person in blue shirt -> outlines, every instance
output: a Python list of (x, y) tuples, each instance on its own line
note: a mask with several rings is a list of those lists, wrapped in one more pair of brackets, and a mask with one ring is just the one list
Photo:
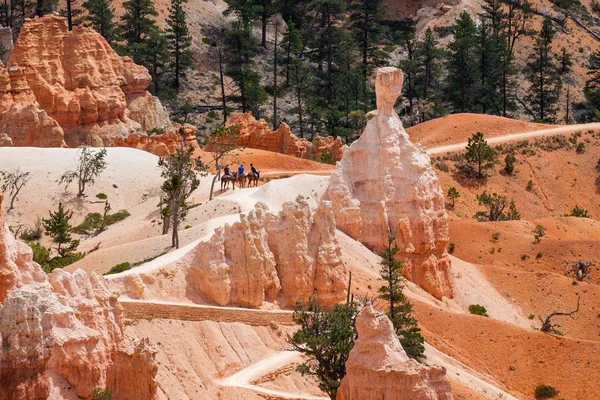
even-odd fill
[(245, 169), (242, 163), (240, 166), (239, 164), (238, 170), (238, 174), (239, 176), (243, 176), (244, 174)]

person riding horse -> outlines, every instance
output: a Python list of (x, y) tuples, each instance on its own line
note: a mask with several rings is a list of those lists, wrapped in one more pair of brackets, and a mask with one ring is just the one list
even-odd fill
[(245, 169), (243, 164), (240, 164), (238, 168), (238, 176), (243, 176), (244, 174)]
[(225, 166), (224, 170), (224, 174), (225, 176), (229, 176), (231, 175), (229, 166), (227, 166), (229, 165)]
[(195, 160), (196, 169), (199, 170), (204, 170), (205, 168), (205, 166), (201, 158), (202, 157), (197, 157), (196, 162)]
[(257, 171), (253, 164), (250, 164), (251, 168), (251, 172), (256, 175), (257, 179), (260, 179), (260, 172)]

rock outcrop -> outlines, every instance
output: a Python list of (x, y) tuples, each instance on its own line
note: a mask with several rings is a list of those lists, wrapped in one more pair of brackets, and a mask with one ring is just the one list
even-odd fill
[(271, 214), (263, 203), (258, 203), (248, 215), (242, 215), (239, 222), (217, 229), (210, 241), (199, 244), (190, 279), (194, 287), (204, 298), (221, 306), (230, 305), (257, 308), (264, 302), (277, 303), (283, 307), (293, 307), (298, 299), (306, 300), (313, 295), (323, 307), (330, 307), (345, 298), (346, 276), (339, 245), (335, 237), (333, 215), (330, 203), (321, 202), (316, 210), (312, 210), (305, 197), (299, 196), (296, 201), (285, 203), (280, 214)]
[(391, 321), (384, 315), (379, 316), (369, 303), (358, 315), (356, 321), (358, 337), (346, 363), (346, 374), (337, 393), (336, 400), (449, 400), (453, 399), (451, 385), (445, 376), (446, 372), (445, 368), (436, 366), (428, 367), (410, 359), (406, 354), (393, 328)]
[[(340, 138), (326, 137), (316, 136), (312, 143), (306, 139), (295, 136), (287, 124), (282, 123), (276, 131), (271, 131), (267, 122), (262, 119), (256, 120), (251, 113), (234, 113), (227, 121), (226, 126), (237, 126), (239, 134), (234, 137), (229, 139), (229, 143), (236, 146), (263, 150), (281, 153), (296, 157), (308, 159), (312, 159), (318, 156), (326, 149), (330, 150), (333, 159), (338, 161), (342, 158), (344, 150), (344, 146)], [(209, 142), (204, 150), (213, 151), (216, 145)]]
[[(156, 148), (158, 152), (173, 151), (172, 141), (178, 142), (178, 127), (172, 127), (166, 109), (146, 90), (151, 81), (151, 77), (145, 68), (134, 63), (131, 58), (118, 56), (101, 35), (80, 25), (68, 32), (66, 19), (56, 15), (48, 15), (41, 18), (29, 19), (24, 23), (8, 63), (8, 69), (0, 69), (0, 133), (5, 133), (12, 138), (14, 146), (37, 146), (48, 147), (89, 145), (94, 146), (112, 146), (125, 145), (151, 151)], [(149, 132), (161, 132), (150, 136)]]
[[(124, 337), (121, 305), (117, 302), (117, 294), (108, 290), (104, 278), (78, 270), (73, 275), (57, 269), (48, 277), (32, 259), (32, 252), (28, 245), (14, 240), (0, 213), (0, 399), (18, 400), (49, 398), (51, 389), (50, 375), (54, 384), (64, 380), (66, 388), (54, 390), (70, 390), (64, 396), (76, 395), (89, 400), (94, 387), (108, 387), (122, 399), (146, 398), (151, 400), (156, 392), (155, 376), (158, 368), (154, 360), (154, 351), (146, 340), (131, 343)], [(123, 374), (122, 370), (136, 367), (136, 374)], [(4, 197), (0, 193), (0, 203)]]
[[(200, 242), (178, 260), (166, 265), (158, 260), (156, 264), (109, 277), (111, 286), (132, 299), (158, 299), (172, 301), (189, 301), (227, 306), (239, 306), (253, 308), (278, 306), (282, 308), (294, 308), (298, 299), (306, 300), (313, 295), (323, 307), (328, 308), (345, 299), (347, 281), (346, 268), (342, 260), (340, 247), (335, 236), (335, 225), (330, 202), (316, 204), (314, 200), (299, 195), (295, 201), (285, 202), (280, 213), (270, 212), (264, 203), (257, 203), (254, 209), (247, 214), (241, 214), (240, 221), (217, 228), (209, 239)], [(168, 281), (163, 278), (169, 276)]]
[(381, 250), (387, 243), (388, 233), (396, 236), (396, 244), (400, 250), (397, 255), (404, 263), (403, 274), (439, 299), (453, 296), (453, 288), (450, 273), (450, 260), (445, 248), (449, 240), (447, 219), (442, 190), (427, 153), (422, 149), (412, 144), (393, 108), (395, 102), (401, 91), (403, 80), (401, 71), (395, 68), (382, 68), (377, 71), (376, 89), (377, 93), (377, 113), (368, 123), (361, 137), (346, 150), (343, 158), (332, 175), (328, 195), (333, 205), (336, 224), (344, 232), (373, 250)]

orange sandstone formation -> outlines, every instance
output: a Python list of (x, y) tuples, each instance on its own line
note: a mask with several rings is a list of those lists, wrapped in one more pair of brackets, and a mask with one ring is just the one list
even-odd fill
[[(267, 122), (262, 119), (256, 120), (251, 113), (234, 113), (227, 121), (226, 126), (237, 126), (239, 130), (239, 135), (231, 139), (231, 144), (241, 147), (245, 147), (281, 153), (301, 158), (310, 159), (319, 154), (326, 148), (331, 150), (333, 158), (338, 161), (341, 159), (344, 151), (344, 146), (340, 138), (326, 137), (316, 136), (312, 143), (306, 139), (295, 136), (288, 125), (283, 122), (276, 131), (271, 131)], [(210, 151), (214, 150), (215, 144), (209, 143), (204, 149)]]
[(451, 385), (445, 376), (446, 372), (445, 368), (436, 366), (428, 367), (410, 359), (404, 351), (389, 319), (384, 315), (378, 316), (370, 304), (357, 315), (356, 324), (358, 338), (352, 350), (346, 363), (346, 374), (337, 393), (336, 400), (449, 400), (453, 399)]
[(395, 102), (401, 91), (403, 80), (401, 71), (395, 68), (382, 68), (377, 71), (376, 89), (378, 110), (376, 116), (369, 121), (361, 137), (348, 148), (332, 176), (328, 194), (332, 202), (337, 226), (346, 233), (372, 249), (381, 250), (387, 243), (388, 234), (394, 234), (399, 251), (398, 257), (405, 261), (403, 272), (407, 278), (416, 283), (439, 299), (453, 296), (449, 257), (446, 251), (446, 245), (449, 240), (447, 219), (442, 190), (427, 153), (412, 144), (393, 108)]
[[(15, 146), (31, 146), (50, 147), (90, 145), (95, 146), (123, 146), (134, 147), (162, 155), (173, 151), (180, 141), (179, 126), (172, 126), (167, 112), (157, 99), (146, 90), (152, 79), (145, 68), (137, 65), (128, 57), (121, 57), (112, 49), (101, 35), (88, 28), (77, 26), (69, 33), (65, 19), (56, 15), (49, 15), (25, 21), (6, 68), (0, 68), (0, 134), (7, 133)], [(185, 125), (186, 142), (196, 146), (195, 129), (189, 125)]]
[[(185, 301), (192, 298), (195, 302), (206, 302), (223, 306), (236, 306), (259, 308), (265, 303), (275, 304), (281, 307), (293, 307), (297, 300), (315, 296), (324, 307), (328, 308), (344, 299), (346, 290), (346, 269), (343, 263), (339, 245), (335, 236), (335, 225), (330, 202), (311, 204), (306, 197), (298, 196), (296, 201), (284, 203), (282, 210), (279, 214), (270, 213), (265, 203), (257, 203), (254, 210), (240, 217), (240, 221), (217, 228), (211, 238), (198, 244), (179, 260), (167, 266), (157, 265), (153, 268), (135, 269), (110, 277), (111, 287), (115, 287), (125, 295), (135, 299), (146, 299), (153, 298), (171, 301)], [(167, 285), (162, 278), (166, 273), (171, 277)]]
[[(0, 399), (32, 399), (56, 397), (70, 398), (75, 395), (88, 400), (94, 387), (109, 387), (115, 397), (121, 399), (154, 398), (156, 391), (155, 377), (157, 369), (154, 359), (154, 352), (146, 339), (130, 344), (124, 335), (121, 306), (117, 302), (117, 294), (108, 290), (104, 278), (78, 270), (73, 275), (57, 269), (48, 277), (32, 259), (32, 251), (27, 245), (14, 239), (0, 215)], [(0, 192), (0, 203), (4, 198)]]

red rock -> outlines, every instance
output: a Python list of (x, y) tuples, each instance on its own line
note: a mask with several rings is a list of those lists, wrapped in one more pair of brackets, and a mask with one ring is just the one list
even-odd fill
[(444, 367), (433, 366), (429, 367), (410, 359), (406, 354), (393, 328), (391, 321), (384, 315), (379, 316), (369, 303), (357, 316), (356, 323), (358, 338), (346, 362), (346, 373), (338, 390), (336, 400), (449, 400), (453, 399), (451, 386), (446, 377), (446, 371)]
[[(240, 147), (245, 147), (281, 153), (301, 158), (310, 159), (319, 154), (326, 148), (331, 150), (333, 158), (338, 161), (341, 159), (344, 151), (344, 146), (340, 138), (326, 137), (316, 136), (312, 143), (306, 139), (295, 136), (287, 124), (282, 123), (276, 131), (271, 131), (267, 122), (262, 119), (256, 120), (251, 113), (234, 113), (227, 121), (226, 126), (237, 126), (240, 134), (230, 141), (233, 144)], [(208, 143), (204, 150), (210, 151), (214, 150), (216, 144)]]

